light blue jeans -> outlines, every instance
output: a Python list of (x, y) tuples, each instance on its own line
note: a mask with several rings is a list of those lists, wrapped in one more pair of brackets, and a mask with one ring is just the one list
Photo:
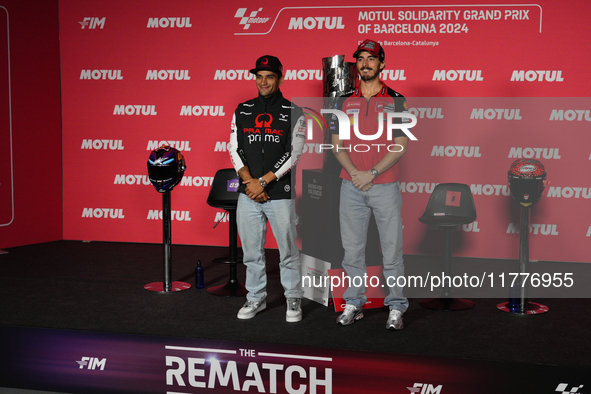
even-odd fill
[[(401, 211), (402, 201), (398, 182), (383, 184), (375, 184), (366, 192), (360, 191), (349, 181), (343, 179), (340, 196), (340, 222), (342, 243), (345, 251), (343, 263), (343, 267), (351, 281), (351, 286), (345, 291), (344, 296), (346, 303), (360, 307), (367, 301), (364, 275), (367, 275), (365, 252), (369, 221), (373, 210), (379, 234), (383, 261), (383, 278), (381, 283), (389, 289), (389, 294), (384, 300), (384, 304), (390, 308), (405, 312), (408, 307), (408, 300), (403, 295), (402, 288), (396, 285), (395, 278), (404, 275), (403, 253), (402, 249), (403, 241)], [(354, 280), (355, 276), (362, 278)]]
[(286, 298), (301, 298), (303, 293), (301, 289), (301, 275), (299, 251), (296, 242), (297, 235), (296, 228), (296, 218), (294, 200), (290, 199), (272, 200), (262, 203), (255, 202), (242, 193), (239, 197), (237, 209), (237, 225), (243, 251), (243, 262), (247, 268), (245, 286), (248, 291), (247, 300), (257, 302), (265, 299), (267, 294), (266, 289), (267, 282), (265, 252), (264, 248), (266, 239), (267, 221), (269, 222), (279, 249), (280, 259), (280, 277)]

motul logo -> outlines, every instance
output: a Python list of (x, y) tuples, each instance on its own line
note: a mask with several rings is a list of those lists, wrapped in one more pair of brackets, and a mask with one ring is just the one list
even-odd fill
[(176, 149), (180, 151), (191, 151), (190, 141), (164, 141), (152, 140), (148, 141), (147, 148), (148, 151), (152, 151), (157, 149), (163, 145), (167, 145)]
[(430, 119), (441, 119), (445, 116), (442, 113), (442, 108), (409, 108), (409, 112), (414, 115), (418, 118), (423, 119), (425, 118)]
[(128, 174), (130, 175), (120, 174), (115, 175), (114, 185), (151, 185), (151, 181), (147, 175), (136, 175)]
[(214, 150), (214, 152), (227, 152), (227, 145), (230, 143), (223, 141), (217, 141)]
[(293, 29), (298, 30), (306, 29), (309, 30), (326, 30), (343, 29), (346, 27), (342, 22), (342, 17), (308, 17), (304, 19), (303, 17), (292, 17), (290, 21), (288, 29), (291, 30)]
[(399, 81), (406, 80), (406, 76), (404, 74), (405, 70), (385, 70), (380, 73), (380, 79), (382, 80)]
[[(321, 69), (303, 69), (301, 70), (285, 70), (284, 75), (284, 79), (287, 81), (291, 80), (310, 81), (323, 81), (323, 73)], [(216, 70), (214, 76), (214, 80), (255, 80), (255, 75), (250, 73), (249, 70)], [(404, 76), (402, 75), (398, 78), (402, 77)]]
[(102, 70), (97, 69), (93, 70), (81, 70), (80, 80), (89, 80), (91, 79), (94, 80), (121, 80), (123, 79), (122, 75), (121, 70)]
[(147, 28), (188, 28), (193, 26), (190, 21), (190, 17), (170, 17), (168, 18), (150, 18), (147, 24)]
[(217, 223), (223, 222), (224, 223), (228, 221), (227, 215), (228, 216), (226, 211), (222, 212), (217, 212), (215, 216), (214, 222)]
[(250, 70), (216, 70), (214, 77), (214, 80), (254, 80), (256, 76), (248, 71)]
[(432, 80), (435, 81), (482, 81), (484, 80), (481, 74), (483, 70), (435, 70)]
[(565, 80), (562, 76), (562, 70), (513, 70), (513, 72), (510, 81), (517, 81), (540, 82), (544, 81), (549, 82), (561, 82)]
[(125, 217), (122, 209), (102, 208), (83, 208), (82, 218), (101, 218), (118, 219), (122, 219)]
[(567, 121), (591, 121), (591, 115), (590, 110), (552, 110), (549, 120), (560, 121), (566, 120)]
[(480, 147), (468, 146), (433, 146), (431, 156), (439, 157), (443, 156), (452, 157), (481, 157), (479, 150)]
[(213, 181), (214, 177), (204, 177), (194, 176), (196, 177), (188, 176), (184, 176), (180, 184), (182, 186), (195, 186), (199, 187), (203, 186), (206, 187), (211, 186), (211, 185)]
[(522, 120), (520, 113), (520, 109), (495, 109), (491, 108), (487, 109), (481, 108), (474, 108), (471, 114), (470, 119), (474, 119), (501, 120)]
[(223, 106), (207, 106), (209, 105), (199, 106), (200, 105), (193, 106), (187, 105), (182, 107), (180, 111), (180, 116), (226, 116)]
[[(550, 235), (554, 236), (559, 235), (556, 224), (530, 224), (529, 229), (529, 233), (535, 235)], [(520, 233), (520, 223), (509, 223), (506, 233), (509, 234)]]
[(548, 192), (547, 197), (557, 197), (570, 198), (574, 198), (579, 199), (577, 198), (591, 199), (591, 188), (577, 187), (559, 187), (551, 186)]
[(488, 196), (492, 195), (499, 196), (499, 195), (510, 196), (510, 190), (508, 185), (492, 185), (488, 184), (484, 185), (478, 184), (472, 184), (470, 188), (473, 195), (483, 195), (483, 194)]
[(89, 139), (86, 139), (82, 141), (81, 149), (107, 150), (123, 150), (124, 148), (123, 143), (122, 145), (122, 140), (105, 140), (97, 139), (93, 140)]
[(323, 81), (323, 74), (322, 70), (315, 70), (309, 69), (311, 70), (287, 70), (285, 73), (285, 81), (292, 80), (308, 80), (313, 81), (311, 80)]
[[(190, 211), (181, 211), (171, 210), (171, 220), (180, 221), (191, 221)], [(163, 210), (150, 210), (147, 216), (147, 220), (162, 220), (163, 216)]]
[[(480, 228), (478, 227), (478, 223), (479, 222), (475, 221), (474, 222), (460, 226), (462, 231), (467, 232), (480, 232)], [(459, 232), (459, 227), (458, 230)]]
[(303, 153), (313, 153), (322, 154), (322, 144), (316, 143), (305, 143), (303, 149)]
[(158, 114), (155, 109), (155, 105), (115, 105), (113, 115), (136, 115), (153, 116)]
[(414, 193), (432, 193), (437, 183), (407, 182), (401, 182), (400, 185), (401, 192)]
[(146, 77), (146, 80), (190, 80), (191, 78), (189, 75), (189, 70), (148, 70)]
[(530, 148), (512, 147), (509, 154), (508, 158), (515, 158), (538, 159), (542, 158), (547, 159), (560, 159), (559, 148)]

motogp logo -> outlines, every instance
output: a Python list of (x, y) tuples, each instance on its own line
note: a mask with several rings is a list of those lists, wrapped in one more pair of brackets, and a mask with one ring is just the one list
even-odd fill
[(252, 11), (248, 16), (245, 16), (248, 8), (239, 8), (235, 14), (235, 18), (240, 18), (239, 24), (244, 26), (244, 30), (249, 29), (251, 24), (257, 24), (266, 23), (271, 18), (267, 18), (255, 17), (264, 8), (260, 8), (256, 11)]

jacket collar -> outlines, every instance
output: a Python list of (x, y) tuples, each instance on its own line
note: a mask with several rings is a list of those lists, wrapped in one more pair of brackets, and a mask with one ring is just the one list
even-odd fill
[[(381, 97), (386, 96), (386, 93), (388, 89), (388, 87), (384, 82), (380, 80), (381, 84), (382, 82), (382, 87), (378, 93), (371, 97)], [(356, 97), (362, 97), (360, 87), (357, 87), (351, 96)]]
[(279, 102), (283, 99), (283, 96), (280, 90), (278, 90), (270, 96), (264, 97), (259, 94), (256, 100), (262, 105), (267, 106), (267, 107), (276, 105)]

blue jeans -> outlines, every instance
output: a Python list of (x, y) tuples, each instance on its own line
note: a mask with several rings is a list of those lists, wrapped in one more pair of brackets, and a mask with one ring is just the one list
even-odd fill
[(265, 299), (267, 294), (266, 289), (267, 282), (265, 254), (264, 248), (266, 239), (267, 221), (269, 222), (279, 249), (280, 259), (280, 276), (285, 298), (301, 298), (303, 293), (301, 289), (301, 275), (299, 251), (296, 242), (297, 235), (296, 228), (296, 218), (294, 200), (290, 199), (272, 200), (262, 203), (255, 202), (242, 193), (239, 197), (237, 209), (237, 225), (243, 251), (243, 262), (247, 268), (245, 286), (248, 291), (247, 297), (249, 301), (257, 302)]
[[(402, 249), (403, 241), (401, 211), (402, 201), (398, 182), (383, 184), (375, 184), (366, 192), (360, 191), (349, 181), (343, 179), (341, 189), (339, 210), (340, 214), (341, 237), (345, 252), (343, 266), (352, 285), (345, 291), (344, 296), (346, 303), (360, 307), (368, 300), (365, 295), (366, 289), (362, 280), (354, 280), (355, 276), (363, 278), (367, 274), (365, 254), (368, 226), (372, 210), (376, 220), (383, 258), (383, 273), (386, 283), (382, 282), (389, 290), (389, 294), (384, 300), (384, 304), (390, 308), (405, 312), (408, 307), (408, 301), (403, 295), (402, 288), (396, 285), (395, 279), (404, 275), (403, 253)], [(355, 287), (354, 283), (362, 285)]]

